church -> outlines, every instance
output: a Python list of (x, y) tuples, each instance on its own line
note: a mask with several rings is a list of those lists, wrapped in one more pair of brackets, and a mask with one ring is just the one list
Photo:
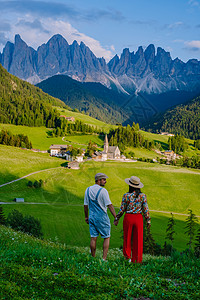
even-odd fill
[(104, 151), (100, 154), (102, 154), (102, 160), (104, 161), (108, 159), (120, 159), (120, 151), (118, 147), (119, 146), (109, 146), (107, 135), (108, 134), (106, 134), (104, 142)]

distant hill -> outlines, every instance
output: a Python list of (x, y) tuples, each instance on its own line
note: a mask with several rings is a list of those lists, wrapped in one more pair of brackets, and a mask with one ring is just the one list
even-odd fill
[(67, 107), (61, 100), (52, 97), (45, 93), (40, 89), (10, 74), (0, 65), (0, 123), (6, 123), (18, 125), (35, 126), (41, 126), (54, 127), (56, 122), (59, 118), (59, 114), (53, 106)]
[(178, 105), (171, 109), (169, 109), (164, 113), (158, 115), (152, 119), (144, 126), (146, 130), (151, 129), (155, 132), (159, 132), (161, 131), (168, 132), (185, 136), (186, 138), (195, 139), (200, 139), (200, 96), (184, 104)]
[(118, 93), (114, 91), (107, 88), (99, 83), (82, 83), (73, 79), (68, 76), (64, 75), (57, 75), (40, 82), (37, 86), (47, 93), (52, 96), (60, 99), (72, 108), (76, 108), (99, 120), (113, 124), (125, 122), (130, 116), (128, 110), (124, 110), (123, 105), (127, 98), (127, 96)]

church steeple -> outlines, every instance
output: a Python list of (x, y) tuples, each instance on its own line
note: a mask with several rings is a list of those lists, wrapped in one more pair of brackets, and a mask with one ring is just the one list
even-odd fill
[(107, 134), (105, 135), (104, 146), (104, 152), (108, 153), (108, 150), (109, 146), (108, 141)]

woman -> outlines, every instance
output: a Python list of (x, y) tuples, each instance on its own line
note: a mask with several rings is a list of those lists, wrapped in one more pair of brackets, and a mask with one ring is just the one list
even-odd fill
[[(117, 226), (120, 218), (124, 212), (126, 212), (123, 223), (124, 240), (123, 245), (123, 253), (126, 259), (130, 261), (135, 262), (142, 263), (143, 247), (143, 219), (142, 212), (146, 219), (149, 229), (151, 225), (150, 220), (149, 210), (146, 198), (146, 195), (142, 193), (140, 189), (144, 186), (140, 181), (139, 177), (133, 176), (124, 180), (129, 186), (129, 192), (124, 194), (122, 198), (122, 201), (120, 209), (113, 223)], [(131, 242), (132, 230), (133, 232), (133, 239)], [(131, 249), (132, 251), (132, 258), (131, 255)], [(130, 248), (132, 243), (132, 249)]]

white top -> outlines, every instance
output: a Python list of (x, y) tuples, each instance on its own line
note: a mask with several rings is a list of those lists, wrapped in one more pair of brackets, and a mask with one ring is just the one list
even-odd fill
[[(112, 204), (109, 197), (108, 191), (104, 188), (103, 188), (97, 184), (93, 184), (95, 185), (89, 187), (89, 196), (92, 201), (96, 200), (96, 197), (98, 190), (102, 188), (102, 190), (100, 192), (97, 200), (99, 205), (103, 211), (107, 213), (107, 206), (111, 204)], [(85, 192), (84, 203), (84, 205), (88, 205), (89, 207), (89, 199), (87, 195), (87, 193), (88, 187)]]

